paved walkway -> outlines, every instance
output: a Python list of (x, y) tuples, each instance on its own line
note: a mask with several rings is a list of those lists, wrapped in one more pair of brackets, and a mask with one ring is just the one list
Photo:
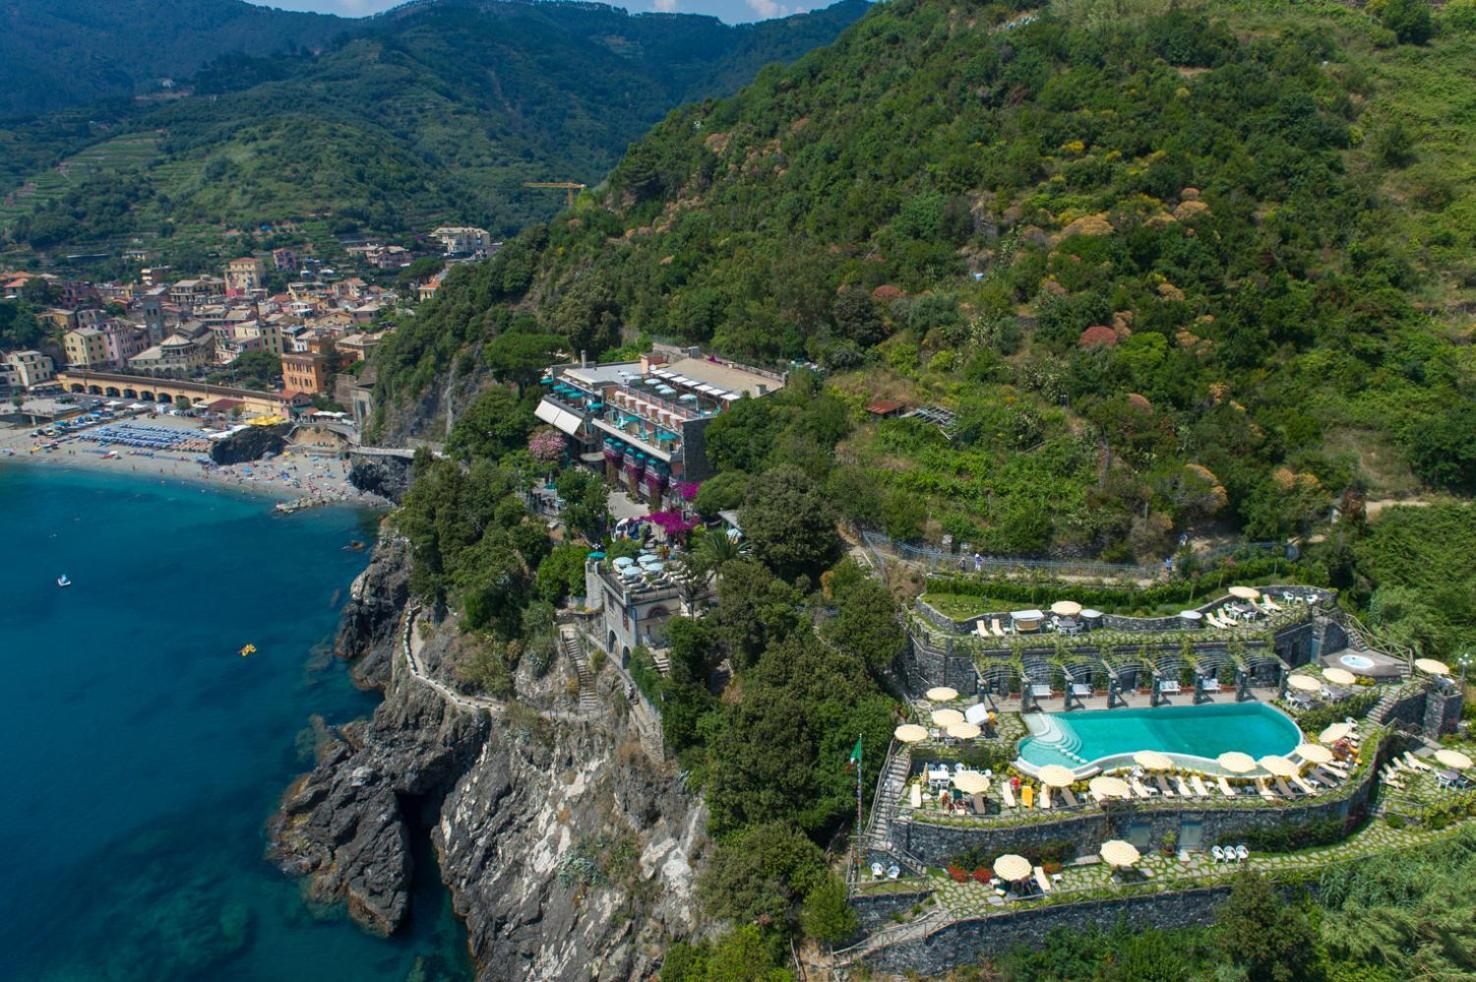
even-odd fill
[[(425, 641), (414, 629), (421, 608), (416, 604), (408, 609), (404, 618), (402, 646), (407, 666), (413, 678), (434, 690), (451, 706), (471, 712), (486, 712), (498, 719), (506, 712), (507, 702), (490, 697), (460, 693), (432, 675), (426, 670), (420, 657)], [(596, 702), (592, 706), (581, 700), (581, 709), (577, 711), (549, 709), (536, 709), (538, 713), (546, 718), (569, 722), (591, 722), (606, 717), (605, 708)]]

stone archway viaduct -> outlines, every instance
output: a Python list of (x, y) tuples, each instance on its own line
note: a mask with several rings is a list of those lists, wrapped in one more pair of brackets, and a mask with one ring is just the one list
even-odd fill
[(286, 408), (278, 393), (260, 391), (182, 380), (69, 369), (56, 374), (56, 379), (66, 392), (171, 406), (178, 405), (180, 400), (185, 400), (192, 406), (210, 403), (222, 399), (229, 399), (241, 402), (246, 413), (266, 415), (281, 413)]

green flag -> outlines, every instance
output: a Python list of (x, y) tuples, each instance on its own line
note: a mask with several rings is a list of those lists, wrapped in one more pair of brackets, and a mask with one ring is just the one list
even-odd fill
[(849, 758), (848, 767), (856, 767), (860, 766), (862, 759), (862, 742), (859, 736)]

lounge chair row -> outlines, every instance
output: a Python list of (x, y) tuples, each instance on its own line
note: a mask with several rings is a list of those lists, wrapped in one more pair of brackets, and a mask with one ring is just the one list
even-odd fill
[(1229, 846), (1223, 847), (1216, 845), (1211, 848), (1211, 854), (1216, 862), (1243, 862), (1249, 858), (1249, 851), (1246, 845), (1240, 844), (1234, 847)]

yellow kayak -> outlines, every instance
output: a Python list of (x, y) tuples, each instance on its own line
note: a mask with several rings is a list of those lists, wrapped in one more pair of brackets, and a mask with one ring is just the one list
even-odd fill
[(242, 657), (246, 657), (257, 652), (257, 648), (252, 644), (247, 644), (241, 649), (239, 653)]

